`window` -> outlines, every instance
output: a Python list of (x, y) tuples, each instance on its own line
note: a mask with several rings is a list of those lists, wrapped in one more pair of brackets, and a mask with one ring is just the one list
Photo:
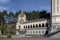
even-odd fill
[(38, 31), (35, 32), (38, 33)]
[(25, 25), (24, 28), (26, 28)]
[(44, 27), (44, 24), (42, 22), (42, 27)]
[(44, 31), (41, 32), (44, 33)]
[(36, 25), (36, 29), (38, 27), (37, 23)]
[(27, 29), (27, 26), (26, 27)]
[(56, 25), (53, 25), (53, 29), (56, 29)]
[(46, 23), (46, 27), (48, 27), (48, 23)]
[(39, 27), (41, 27), (41, 24), (39, 24)]
[(60, 31), (60, 25), (57, 25), (57, 30)]
[(29, 32), (32, 33), (32, 31)]
[(33, 33), (35, 33), (34, 30)]
[(35, 28), (35, 25), (33, 25), (33, 28)]
[(29, 34), (29, 31), (28, 32)]
[(32, 24), (31, 27), (32, 29)]
[(53, 18), (53, 22), (56, 22), (56, 18)]
[(41, 33), (41, 31), (38, 32)]
[(31, 28), (29, 26), (28, 24), (28, 28)]
[(22, 17), (20, 20), (20, 23), (23, 23), (24, 21), (24, 19)]

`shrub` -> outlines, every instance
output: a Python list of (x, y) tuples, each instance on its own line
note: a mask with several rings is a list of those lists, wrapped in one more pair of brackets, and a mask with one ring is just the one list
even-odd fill
[(7, 38), (11, 38), (11, 35), (10, 32), (7, 36)]

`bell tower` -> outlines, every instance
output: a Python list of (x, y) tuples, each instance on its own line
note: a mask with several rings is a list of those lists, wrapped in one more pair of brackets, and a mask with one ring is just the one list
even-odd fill
[[(60, 0), (51, 0), (51, 24), (52, 28), (51, 26), (51, 32), (54, 32), (59, 31), (60, 27)], [(58, 28), (59, 28), (59, 29), (58, 30)]]

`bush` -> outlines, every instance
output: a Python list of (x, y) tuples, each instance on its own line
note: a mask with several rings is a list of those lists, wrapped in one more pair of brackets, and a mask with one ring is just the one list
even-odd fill
[(7, 38), (11, 38), (11, 35), (10, 32), (7, 36)]

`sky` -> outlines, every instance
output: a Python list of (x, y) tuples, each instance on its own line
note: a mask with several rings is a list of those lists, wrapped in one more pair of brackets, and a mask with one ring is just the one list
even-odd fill
[(49, 12), (50, 12), (50, 0), (0, 0), (0, 11), (7, 10), (9, 13), (11, 11), (15, 13), (16, 12), (20, 10), (29, 11), (34, 11), (32, 10), (39, 11), (45, 10)]

